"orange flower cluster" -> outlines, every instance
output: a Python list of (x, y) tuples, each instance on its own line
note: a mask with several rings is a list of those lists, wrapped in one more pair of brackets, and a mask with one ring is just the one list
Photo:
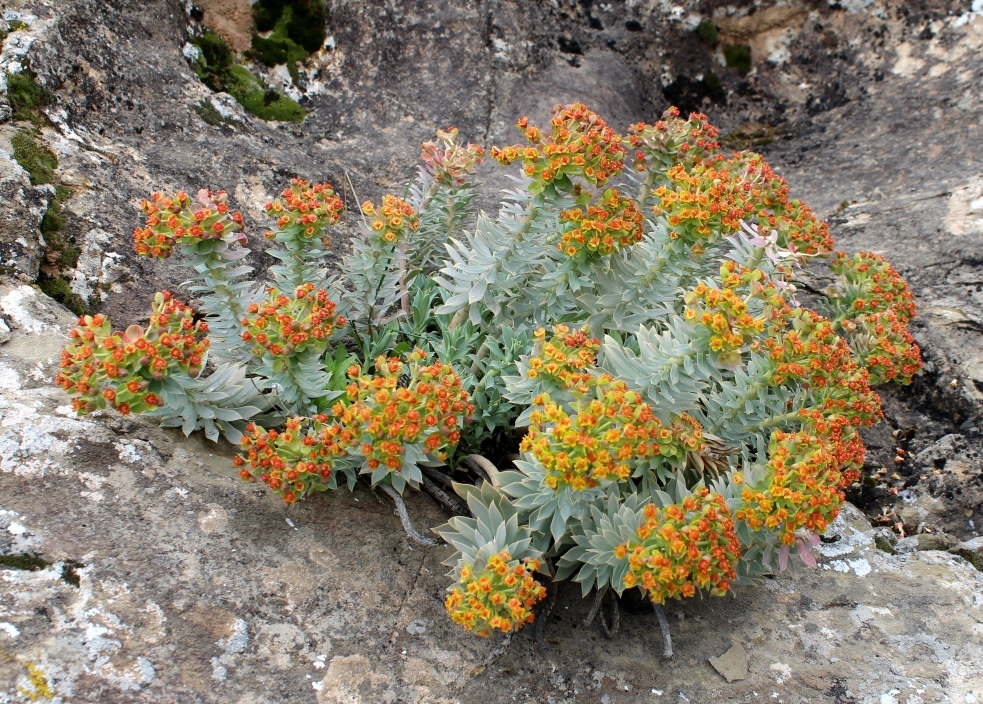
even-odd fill
[(771, 382), (775, 386), (785, 385), (792, 381), (800, 381), (822, 405), (811, 411), (825, 415), (843, 415), (852, 426), (870, 426), (881, 417), (880, 398), (870, 387), (869, 373), (853, 360), (849, 346), (836, 332), (831, 322), (814, 312), (800, 308), (791, 311), (787, 317), (791, 327), (782, 334), (767, 339), (764, 343), (774, 365)]
[(194, 322), (191, 309), (175, 299), (171, 293), (165, 291), (155, 294), (155, 304), (147, 330), (135, 325), (122, 332), (113, 332), (109, 321), (101, 314), (79, 317), (78, 326), (70, 332), (71, 341), (61, 354), (61, 368), (55, 382), (72, 395), (73, 410), (80, 413), (87, 413), (110, 405), (124, 415), (153, 410), (162, 404), (160, 397), (148, 390), (152, 382), (159, 382), (178, 369), (194, 377), (201, 372), (204, 355), (210, 343), (204, 337), (208, 330), (204, 321)]
[(785, 180), (776, 175), (761, 156), (750, 152), (742, 152), (725, 161), (721, 158), (701, 158), (675, 162), (665, 169), (666, 183), (652, 191), (657, 200), (653, 213), (663, 215), (673, 229), (672, 236), (693, 243), (738, 231), (742, 220), (757, 224), (763, 232), (777, 231), (779, 244), (805, 254), (823, 254), (831, 251), (833, 243), (826, 224), (817, 220), (811, 210), (799, 200), (788, 200), (789, 189)]
[(512, 560), (508, 552), (504, 550), (489, 559), (484, 570), (475, 576), (473, 565), (466, 565), (462, 568), (458, 584), (453, 585), (445, 601), (445, 607), (454, 622), (480, 636), (488, 636), (497, 631), (507, 633), (518, 629), (534, 620), (533, 607), (546, 596), (546, 590), (532, 575), (540, 566), (538, 560), (530, 559), (522, 561)]
[(588, 207), (585, 213), (580, 207), (561, 212), (560, 219), (573, 225), (573, 229), (566, 231), (558, 245), (559, 250), (571, 258), (585, 260), (594, 254), (608, 255), (618, 247), (626, 247), (641, 241), (643, 234), (643, 218), (631, 199), (625, 198), (615, 189), (608, 189), (603, 194), (599, 202)]
[(561, 486), (568, 486), (578, 491), (596, 487), (602, 481), (624, 481), (630, 477), (638, 463), (661, 457), (677, 463), (684, 458), (687, 451), (698, 451), (704, 448), (702, 429), (695, 419), (684, 413), (672, 426), (666, 427), (655, 417), (650, 406), (622, 382), (603, 375), (597, 379), (596, 398), (574, 404), (575, 415), (571, 416), (563, 407), (550, 401), (548, 395), (541, 395), (533, 402), (538, 408), (532, 412), (528, 431), (519, 446), (522, 451), (531, 453), (546, 470), (546, 485), (555, 490)]
[(390, 244), (397, 243), (408, 231), (415, 231), (419, 226), (419, 218), (413, 207), (405, 201), (392, 195), (384, 195), (381, 206), (377, 209), (371, 201), (366, 201), (362, 206), (362, 212), (371, 218), (369, 225), (371, 229), (372, 236)]
[(709, 161), (695, 164), (680, 163), (669, 168), (665, 174), (668, 184), (660, 186), (652, 192), (658, 202), (653, 207), (654, 214), (665, 216), (669, 225), (673, 228), (670, 237), (695, 244), (703, 240), (710, 240), (739, 230), (741, 220), (747, 217), (752, 211), (743, 194), (739, 180), (724, 166)]
[(740, 190), (746, 204), (747, 212), (746, 219), (757, 224), (763, 232), (776, 231), (780, 245), (805, 254), (827, 254), (832, 251), (833, 241), (826, 223), (818, 220), (808, 206), (798, 200), (789, 200), (790, 191), (786, 180), (775, 173), (761, 155), (751, 152), (739, 152), (724, 164), (735, 176), (740, 184)]
[(601, 117), (580, 103), (554, 107), (549, 134), (544, 135), (538, 127), (529, 125), (528, 118), (518, 119), (517, 126), (531, 145), (527, 147), (520, 145), (492, 149), (491, 156), (504, 165), (509, 165), (518, 157), (523, 161), (525, 174), (536, 181), (546, 184), (581, 176), (592, 185), (600, 186), (622, 169), (626, 151), (621, 145), (622, 137), (614, 132)]
[(779, 532), (782, 543), (791, 546), (795, 541), (795, 532), (803, 528), (816, 533), (823, 533), (831, 521), (835, 519), (845, 498), (843, 490), (858, 474), (854, 471), (840, 472), (844, 462), (834, 451), (840, 443), (832, 442), (812, 425), (808, 424), (794, 434), (777, 430), (772, 433), (768, 454), (768, 474), (760, 487), (746, 487), (741, 496), (743, 504), (735, 514), (737, 519), (746, 522), (754, 531), (763, 528)]
[(150, 199), (141, 201), (141, 208), (147, 217), (145, 226), (136, 228), (133, 233), (134, 247), (138, 255), (166, 259), (171, 255), (176, 244), (194, 245), (205, 240), (221, 239), (242, 229), (243, 219), (241, 213), (229, 213), (226, 191), (214, 193), (208, 190), (200, 190), (194, 202), (185, 191), (179, 191), (174, 197), (166, 197), (160, 192), (153, 193)]
[[(381, 467), (390, 473), (402, 470), (407, 445), (417, 445), (423, 453), (445, 459), (448, 450), (459, 442), (462, 428), (475, 411), (459, 378), (450, 366), (436, 362), (428, 366), (420, 366), (427, 356), (420, 349), (409, 355), (409, 365), (396, 358), (379, 357), (375, 363), (376, 375), (364, 375), (356, 364), (347, 371), (352, 381), (347, 388), (347, 397), (335, 403), (329, 415), (321, 414), (309, 419), (309, 427), (301, 433), (302, 418), (292, 419), (283, 433), (250, 427), (241, 442), (246, 453), (233, 460), (244, 480), (260, 479), (272, 489), (283, 493), (285, 502), (291, 503), (331, 478), (334, 461), (346, 455), (364, 457), (366, 466), (373, 471)], [(400, 376), (409, 374), (409, 382), (401, 386)]]
[(329, 416), (319, 415), (311, 419), (306, 431), (301, 429), (306, 419), (294, 418), (287, 421), (285, 430), (281, 432), (274, 430), (266, 431), (250, 423), (239, 443), (246, 454), (234, 457), (233, 463), (240, 471), (240, 476), (247, 481), (254, 481), (258, 478), (272, 490), (282, 493), (285, 503), (292, 503), (318, 488), (323, 488), (332, 477), (334, 460), (345, 454), (344, 449), (334, 442), (324, 442), (323, 431)]
[[(331, 411), (337, 418), (336, 427), (327, 429), (325, 439), (343, 443), (350, 433), (356, 444), (351, 452), (363, 455), (369, 469), (374, 470), (380, 467), (395, 473), (402, 468), (406, 444), (419, 444), (425, 453), (444, 461), (448, 451), (459, 442), (463, 425), (473, 416), (474, 409), (460, 379), (451, 366), (436, 362), (428, 366), (421, 366), (427, 355), (419, 349), (409, 354), (409, 366), (397, 358), (379, 357), (375, 362), (376, 374), (363, 376), (357, 365), (348, 371), (352, 381), (347, 388), (348, 404), (337, 402)], [(399, 377), (405, 373), (410, 376), (406, 386), (399, 384)]]
[(705, 487), (700, 487), (680, 503), (661, 508), (649, 503), (644, 510), (645, 519), (637, 531), (637, 539), (624, 543), (615, 548), (615, 557), (628, 560), (630, 570), (624, 577), (624, 587), (641, 586), (654, 603), (663, 604), (667, 598), (693, 597), (698, 589), (708, 589), (712, 595), (721, 596), (730, 590), (732, 581), (736, 578), (736, 564), (742, 552), (735, 530), (735, 524), (723, 496), (709, 492)]
[(307, 349), (323, 350), (334, 329), (347, 325), (343, 316), (335, 316), (336, 305), (324, 290), (316, 290), (313, 284), (308, 283), (297, 288), (293, 296), (289, 296), (272, 287), (267, 289), (267, 297), (260, 303), (251, 303), (248, 309), (249, 315), (242, 318), (241, 323), (245, 329), (241, 338), (246, 342), (254, 342), (253, 355), (260, 356), (267, 352), (275, 356), (296, 354)]
[(846, 284), (846, 293), (844, 297), (850, 306), (857, 314), (874, 313), (893, 310), (901, 324), (906, 324), (915, 315), (916, 309), (913, 296), (905, 280), (888, 262), (878, 255), (867, 252), (860, 252), (851, 257), (842, 252), (837, 252), (834, 256), (831, 265), (833, 272), (843, 278)]
[[(278, 228), (282, 231), (295, 228), (294, 234), (307, 238), (322, 237), (325, 228), (335, 224), (338, 220), (343, 209), (343, 202), (336, 194), (329, 183), (311, 184), (302, 178), (293, 178), (290, 186), (282, 191), (281, 198), (265, 204), (264, 209), (268, 216), (276, 219)], [(275, 239), (276, 233), (268, 230), (265, 234), (266, 239)]]
[(860, 471), (863, 467), (865, 456), (865, 448), (862, 440), (855, 428), (845, 417), (837, 415), (831, 415), (824, 417), (813, 410), (805, 422), (807, 426), (813, 429), (818, 437), (824, 440), (827, 448), (833, 455), (836, 461), (836, 465), (841, 473), (840, 489), (844, 489), (852, 483), (860, 478)]
[(910, 384), (913, 378), (923, 366), (919, 347), (905, 325), (894, 310), (888, 310), (884, 312), (861, 314), (852, 319), (843, 320), (841, 324), (853, 343), (853, 350), (859, 361), (868, 371), (874, 384), (892, 380), (904, 385)]
[(601, 346), (600, 341), (588, 335), (586, 328), (572, 332), (566, 325), (558, 324), (553, 329), (553, 336), (547, 341), (545, 329), (541, 328), (534, 331), (535, 351), (528, 361), (529, 369), (526, 375), (531, 378), (543, 377), (558, 384), (564, 388), (582, 394), (586, 393), (595, 381), (590, 371), (596, 363), (596, 356)]
[(465, 145), (457, 142), (458, 130), (455, 126), (446, 131), (438, 129), (436, 142), (424, 142), (421, 146), (421, 157), (427, 170), (439, 181), (451, 185), (460, 185), (464, 183), (466, 176), (474, 172), (475, 168), (484, 160), (485, 151), (481, 146), (469, 143)]
[(680, 117), (680, 111), (675, 107), (670, 107), (663, 114), (663, 119), (650, 126), (641, 122), (629, 127), (625, 142), (634, 150), (634, 167), (639, 171), (664, 171), (684, 160), (694, 163), (698, 163), (715, 155), (720, 146), (717, 140), (718, 130), (709, 124), (706, 114), (692, 112), (686, 120)]
[[(722, 364), (739, 363), (743, 346), (759, 337), (764, 331), (767, 324), (781, 317), (786, 307), (773, 284), (766, 281), (762, 271), (741, 268), (735, 262), (727, 261), (721, 266), (720, 273), (722, 288), (713, 288), (702, 282), (684, 296), (684, 302), (691, 306), (684, 311), (684, 318), (708, 329), (711, 334), (709, 344), (711, 350), (719, 354)], [(751, 314), (748, 304), (753, 299), (759, 299), (765, 306), (762, 317), (756, 317)], [(739, 289), (748, 292), (743, 297)]]
[(892, 380), (908, 385), (922, 367), (920, 351), (906, 326), (915, 313), (914, 297), (904, 280), (897, 271), (880, 256), (864, 251), (851, 257), (839, 251), (834, 257), (831, 266), (833, 272), (840, 276), (843, 284), (839, 297), (831, 300), (839, 314), (837, 320), (851, 340), (853, 349), (860, 363), (868, 369), (874, 383)]

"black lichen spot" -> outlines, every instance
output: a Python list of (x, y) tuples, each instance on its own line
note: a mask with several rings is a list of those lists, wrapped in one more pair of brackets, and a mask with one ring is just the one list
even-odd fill
[(685, 76), (679, 76), (670, 84), (663, 89), (663, 93), (668, 101), (684, 113), (697, 112), (701, 111), (705, 97), (715, 103), (726, 103), (726, 94), (719, 80), (715, 74), (709, 72), (698, 81)]
[(558, 44), (561, 52), (569, 54), (582, 55), (583, 51), (579, 42), (574, 39), (560, 36), (558, 40)]

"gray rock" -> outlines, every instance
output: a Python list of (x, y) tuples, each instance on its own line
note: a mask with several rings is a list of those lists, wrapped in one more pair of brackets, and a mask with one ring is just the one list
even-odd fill
[(963, 542), (948, 551), (959, 556), (966, 560), (978, 570), (983, 572), (983, 537), (979, 537), (968, 541)]
[(739, 644), (735, 644), (720, 656), (716, 657), (712, 657), (708, 659), (713, 668), (729, 683), (746, 679), (748, 673), (749, 663), (749, 657), (747, 651)]
[[(695, 38), (696, 5), (655, 3), (389, 2), (331, 3), (331, 39), (305, 72), (307, 119), (302, 125), (271, 125), (245, 115), (236, 130), (205, 124), (194, 109), (214, 97), (194, 76), (182, 51), (188, 24), (180, 3), (131, 3), (120, 0), (9, 0), (4, 10), (34, 18), (3, 45), (2, 69), (29, 64), (57, 100), (44, 138), (59, 155), (61, 177), (73, 187), (71, 235), (85, 252), (71, 285), (103, 297), (103, 311), (121, 326), (142, 319), (154, 289), (175, 288), (188, 274), (174, 263), (136, 259), (129, 246), (138, 200), (154, 189), (224, 188), (245, 212), (257, 245), (263, 228), (260, 205), (293, 174), (354, 186), (362, 200), (399, 188), (412, 173), (420, 144), (439, 127), (455, 123), (465, 138), (501, 144), (517, 139), (511, 125), (524, 112), (541, 121), (554, 101), (582, 99), (615, 124), (654, 119), (669, 102), (706, 110), (725, 133), (752, 121), (776, 127), (776, 141), (759, 147), (800, 196), (831, 222), (840, 249), (884, 252), (912, 283), (920, 307), (913, 332), (926, 353), (927, 371), (908, 391), (882, 390), (890, 427), (913, 430), (903, 466), (912, 520), (966, 539), (983, 524), (978, 492), (979, 444), (983, 313), (978, 256), (983, 244), (977, 205), (983, 171), (981, 97), (983, 17), (959, 3), (851, 2), (766, 4), (718, 9), (725, 40), (753, 46), (754, 72), (742, 78)], [(546, 633), (557, 648), (543, 658), (525, 633), (510, 643), (474, 639), (450, 624), (441, 607), (445, 550), (423, 551), (407, 544), (389, 504), (364, 489), (316, 497), (287, 511), (275, 498), (239, 481), (229, 464), (232, 449), (183, 438), (143, 420), (103, 414), (79, 419), (67, 414), (67, 398), (49, 384), (73, 316), (24, 285), (0, 286), (0, 307), (13, 332), (0, 356), (0, 547), (40, 555), (50, 566), (34, 573), (4, 569), (0, 583), (0, 635), (2, 691), (29, 687), (29, 662), (62, 698), (92, 702), (212, 701), (427, 702), (510, 701), (520, 685), (529, 699), (575, 702), (596, 685), (590, 673), (601, 671), (612, 702), (651, 702), (650, 688), (694, 701), (739, 702), (768, 690), (788, 701), (970, 701), (981, 698), (981, 574), (953, 554), (917, 550), (918, 537), (897, 541), (897, 556), (875, 549), (872, 527), (850, 507), (830, 529), (842, 539), (820, 546), (820, 567), (736, 590), (738, 599), (694, 600), (667, 606), (679, 660), (667, 675), (654, 615), (624, 614), (619, 640), (599, 645), (575, 626), (588, 612), (576, 589), (564, 589)], [(744, 680), (728, 684), (707, 676), (705, 660), (719, 655), (723, 638), (745, 645), (750, 663)], [(866, 435), (871, 466), (892, 464), (897, 441), (881, 427)], [(446, 519), (424, 496), (412, 495), (407, 503), (421, 527)], [(208, 2), (212, 12), (245, 8), (241, 0)], [(720, 95), (705, 91), (710, 70), (721, 82)], [(502, 174), (487, 163), (482, 173), (493, 184)], [(920, 453), (952, 434), (952, 445)]]
[(915, 536), (917, 543), (917, 550), (923, 551), (930, 550), (938, 550), (945, 551), (949, 550), (957, 545), (959, 541), (953, 537), (945, 533), (922, 533)]
[(32, 186), (27, 173), (12, 157), (13, 149), (9, 141), (16, 131), (7, 126), (0, 126), (0, 270), (12, 275), (21, 274), (27, 281), (33, 281), (37, 278), (43, 258), (46, 245), (40, 230), (41, 221), (54, 192), (51, 186)]
[[(63, 393), (49, 384), (74, 316), (26, 285), (0, 285), (0, 309), (12, 324), (12, 339), (0, 348), (0, 544), (5, 554), (37, 554), (48, 566), (35, 572), (0, 568), (0, 646), (17, 656), (0, 662), (0, 688), (30, 691), (27, 662), (44, 677), (54, 696), (94, 702), (223, 701), (395, 702), (438, 703), (510, 701), (523, 671), (526, 695), (544, 701), (555, 694), (558, 673), (569, 703), (598, 686), (613, 701), (652, 702), (652, 687), (697, 701), (743, 702), (752, 691), (782, 691), (788, 700), (819, 699), (834, 688), (849, 691), (857, 701), (881, 701), (882, 694), (921, 690), (922, 701), (966, 699), (983, 679), (983, 649), (974, 631), (983, 623), (983, 576), (956, 556), (934, 551), (892, 556), (874, 547), (875, 531), (849, 504), (828, 532), (840, 539), (817, 547), (820, 569), (797, 571), (736, 592), (736, 598), (693, 600), (666, 605), (678, 658), (667, 680), (655, 614), (622, 614), (619, 640), (598, 645), (577, 626), (590, 608), (575, 588), (561, 590), (556, 611), (564, 617), (545, 624), (551, 651), (543, 658), (528, 633), (521, 633), (504, 649), (500, 640), (474, 638), (451, 623), (442, 609), (446, 548), (422, 550), (408, 543), (390, 505), (364, 488), (321, 495), (289, 509), (271, 494), (238, 479), (230, 461), (234, 449), (162, 430), (147, 420), (102, 413), (76, 419)], [(406, 500), (420, 529), (446, 520), (435, 504), (416, 492)], [(706, 660), (729, 681), (707, 681)], [(721, 637), (741, 643), (721, 656)]]

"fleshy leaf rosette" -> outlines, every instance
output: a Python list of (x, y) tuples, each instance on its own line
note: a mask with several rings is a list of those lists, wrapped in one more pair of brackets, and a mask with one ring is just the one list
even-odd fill
[(164, 259), (169, 258), (177, 244), (193, 246), (208, 240), (229, 240), (230, 234), (234, 240), (244, 239), (242, 235), (234, 235), (242, 230), (243, 218), (239, 212), (229, 212), (227, 192), (222, 191), (214, 192), (204, 189), (199, 191), (194, 201), (184, 190), (171, 197), (165, 197), (161, 192), (155, 192), (150, 199), (141, 201), (141, 208), (147, 217), (145, 226), (136, 228), (133, 235), (135, 252), (140, 255)]
[[(330, 184), (324, 183), (312, 184), (302, 178), (293, 178), (290, 186), (282, 191), (281, 197), (266, 204), (263, 209), (271, 217), (275, 218), (279, 232), (267, 231), (265, 237), (282, 241), (296, 237), (304, 239), (323, 238), (325, 228), (337, 223), (343, 208), (343, 202), (335, 193)], [(330, 239), (323, 243), (329, 245)]]
[(532, 576), (541, 566), (542, 550), (535, 545), (530, 527), (520, 526), (518, 511), (502, 493), (487, 482), (480, 488), (461, 484), (454, 484), (455, 491), (466, 499), (473, 517), (455, 517), (434, 531), (455, 549), (455, 553), (443, 563), (452, 568), (450, 575), (456, 582), (448, 588), (445, 607), (453, 620), (466, 629), (485, 637), (496, 631), (505, 633), (517, 630), (534, 619), (533, 607), (546, 596), (546, 589)]
[(80, 317), (76, 328), (70, 332), (71, 341), (62, 353), (60, 371), (55, 382), (72, 395), (72, 404), (75, 411), (84, 413), (111, 406), (123, 414), (154, 410), (162, 403), (159, 395), (161, 382), (170, 375), (180, 373), (193, 377), (200, 374), (208, 348), (207, 325), (202, 321), (195, 322), (190, 308), (175, 299), (169, 291), (157, 293), (147, 329), (134, 325), (121, 332), (113, 332), (109, 320), (101, 314)]
[(241, 320), (244, 331), (241, 336), (244, 342), (253, 343), (253, 353), (257, 356), (268, 354), (274, 357), (296, 355), (311, 350), (320, 353), (326, 348), (329, 338), (335, 330), (346, 325), (345, 317), (336, 315), (336, 304), (329, 299), (326, 291), (316, 290), (313, 284), (308, 283), (297, 288), (292, 297), (272, 287), (267, 289), (267, 296), (262, 302), (250, 304), (247, 315)]
[(463, 185), (466, 179), (484, 159), (485, 150), (479, 145), (458, 143), (458, 128), (452, 127), (445, 130), (437, 130), (436, 141), (424, 142), (421, 146), (421, 158), (427, 171), (434, 179), (447, 185)]
[(547, 183), (572, 189), (572, 180), (579, 177), (596, 186), (601, 186), (622, 170), (626, 151), (621, 144), (622, 138), (599, 116), (579, 102), (565, 106), (555, 105), (548, 132), (544, 133), (539, 127), (531, 126), (525, 117), (518, 120), (517, 125), (524, 135), (530, 146), (517, 145), (503, 148), (492, 148), (491, 156), (502, 164), (510, 164), (518, 158), (524, 163), (524, 174), (534, 181), (530, 191), (541, 190)]

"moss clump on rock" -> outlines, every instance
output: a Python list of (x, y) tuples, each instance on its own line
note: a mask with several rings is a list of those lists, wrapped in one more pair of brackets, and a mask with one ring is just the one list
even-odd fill
[(32, 553), (8, 554), (0, 554), (0, 566), (18, 570), (31, 571), (39, 571), (44, 569), (50, 564), (39, 556)]
[(214, 91), (222, 92), (227, 90), (227, 75), (234, 63), (235, 54), (225, 41), (216, 33), (209, 31), (194, 40), (194, 45), (200, 50), (200, 57), (195, 66), (195, 71), (204, 84)]
[[(301, 121), (307, 112), (298, 104), (280, 91), (269, 88), (247, 68), (235, 62), (235, 54), (222, 38), (212, 32), (206, 32), (194, 42), (201, 54), (195, 66), (196, 73), (206, 85), (214, 91), (229, 92), (246, 110), (262, 119), (272, 121)], [(209, 124), (215, 125), (225, 123), (216, 109), (200, 106), (195, 110)]]
[(60, 303), (77, 315), (88, 315), (94, 312), (91, 303), (71, 290), (68, 282), (63, 277), (50, 277), (42, 275), (37, 282), (38, 287), (48, 296)]
[(716, 46), (719, 35), (719, 31), (716, 25), (712, 22), (708, 20), (702, 20), (696, 28), (696, 32), (700, 40), (711, 46)]
[(323, 46), (326, 36), (326, 10), (323, 0), (257, 0), (253, 5), (253, 16), (258, 32), (273, 32), (265, 41), (275, 40), (281, 42), (287, 42), (303, 50), (304, 54), (301, 59), (317, 51)]
[(37, 132), (29, 128), (18, 132), (11, 139), (15, 160), (27, 172), (32, 185), (53, 185), (55, 189), (54, 197), (50, 199), (39, 226), (46, 247), (45, 260), (48, 264), (45, 274), (38, 279), (38, 285), (45, 293), (79, 315), (92, 313), (92, 306), (84, 299), (73, 292), (67, 281), (60, 273), (62, 269), (73, 269), (78, 263), (80, 251), (65, 234), (66, 219), (62, 214), (63, 205), (71, 196), (71, 189), (58, 182), (55, 172), (58, 166), (57, 156), (42, 143)]
[[(323, 0), (259, 0), (253, 6), (253, 14), (257, 32), (253, 34), (249, 56), (255, 60), (269, 67), (286, 64), (295, 86), (299, 83), (298, 63), (305, 61), (323, 46), (326, 35), (326, 12)], [(268, 36), (261, 36), (261, 32), (269, 32)]]
[(215, 107), (211, 103), (206, 100), (201, 100), (194, 110), (207, 124), (214, 126), (220, 126), (226, 124), (226, 121)]
[(54, 171), (58, 165), (57, 157), (42, 145), (38, 139), (37, 133), (32, 130), (21, 130), (10, 139), (14, 152), (14, 159), (28, 174), (32, 185), (40, 185), (53, 183), (54, 178)]
[(19, 73), (7, 74), (7, 90), (8, 100), (11, 106), (13, 119), (29, 121), (36, 125), (40, 125), (47, 121), (41, 108), (52, 104), (52, 96), (49, 91), (37, 84), (35, 74), (29, 70)]
[(731, 45), (724, 48), (724, 54), (726, 65), (737, 70), (739, 74), (743, 76), (748, 74), (752, 68), (751, 48), (747, 45)]

